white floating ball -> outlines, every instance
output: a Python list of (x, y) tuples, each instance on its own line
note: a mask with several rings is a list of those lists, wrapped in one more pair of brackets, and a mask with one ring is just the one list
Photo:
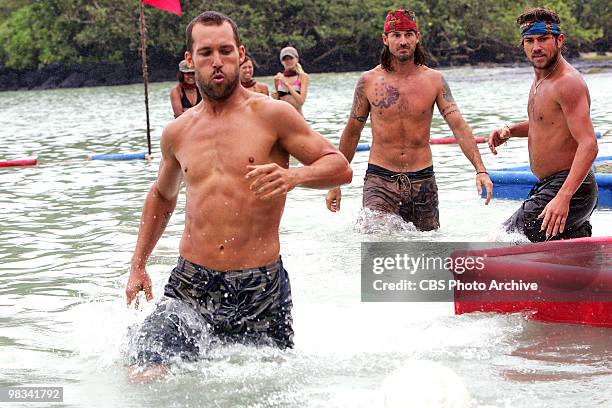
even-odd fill
[(404, 408), (408, 407), (429, 408), (467, 408), (472, 406), (472, 400), (461, 378), (451, 369), (437, 362), (422, 360), (411, 360), (390, 374), (382, 383), (381, 390), (383, 395), (385, 408)]

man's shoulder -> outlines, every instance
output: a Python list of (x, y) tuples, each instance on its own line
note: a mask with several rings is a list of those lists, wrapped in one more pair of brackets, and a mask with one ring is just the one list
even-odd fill
[(358, 80), (358, 84), (362, 85), (366, 85), (372, 81), (376, 78), (388, 74), (380, 65), (377, 66), (367, 71), (362, 72)]
[(168, 123), (164, 128), (162, 136), (167, 141), (173, 140), (181, 134), (189, 125), (189, 124), (193, 119), (194, 107), (188, 109), (182, 114), (178, 117)]
[(418, 70), (418, 74), (433, 81), (439, 81), (443, 79), (444, 77), (443, 73), (440, 71), (429, 67), (425, 65), (420, 65)]
[(553, 89), (557, 95), (561, 98), (575, 97), (589, 91), (588, 90), (587, 85), (579, 71), (578, 71), (568, 63), (567, 64), (564, 70), (555, 80)]
[(367, 71), (364, 71), (361, 76), (364, 77), (373, 77), (379, 75), (384, 75), (389, 73), (379, 64), (373, 68)]
[(248, 97), (247, 102), (248, 106), (261, 117), (272, 118), (277, 115), (282, 115), (287, 112), (290, 112), (295, 109), (287, 102), (273, 99), (264, 94), (252, 92)]

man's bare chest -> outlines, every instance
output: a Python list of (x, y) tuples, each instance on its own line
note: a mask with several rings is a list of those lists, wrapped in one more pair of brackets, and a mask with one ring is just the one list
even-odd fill
[(419, 84), (416, 80), (396, 81), (388, 81), (381, 79), (374, 82), (368, 89), (367, 94), (370, 105), (372, 116), (385, 120), (394, 120), (402, 118), (409, 118), (414, 119), (431, 116), (436, 96), (434, 90), (426, 84)]
[(247, 173), (247, 166), (266, 163), (270, 161), (271, 152), (275, 144), (275, 140), (269, 130), (261, 128), (255, 125), (251, 126), (236, 124), (231, 124), (216, 125), (212, 123), (205, 126), (185, 132), (175, 152), (176, 157), (180, 164), (186, 180), (194, 182), (198, 179), (215, 174), (224, 175), (239, 175)]

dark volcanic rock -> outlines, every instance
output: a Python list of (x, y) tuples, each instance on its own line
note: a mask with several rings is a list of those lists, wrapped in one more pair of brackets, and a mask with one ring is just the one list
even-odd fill
[(84, 73), (80, 72), (75, 72), (71, 74), (58, 85), (59, 88), (75, 88), (83, 86), (84, 82), (88, 80), (88, 76)]

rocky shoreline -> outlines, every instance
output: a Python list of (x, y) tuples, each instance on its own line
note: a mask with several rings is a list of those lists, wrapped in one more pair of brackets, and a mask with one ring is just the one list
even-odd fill
[[(0, 91), (34, 90), (64, 88), (72, 88), (121, 85), (137, 83), (142, 83), (142, 72), (140, 62), (136, 60), (130, 64), (119, 64), (103, 63), (76, 65), (62, 64), (52, 64), (40, 70), (20, 71), (0, 67)], [(149, 63), (148, 68), (149, 82), (175, 81), (176, 77), (176, 68), (178, 61), (172, 63), (168, 66), (167, 62)], [(612, 60), (600, 60), (579, 59), (570, 61), (584, 73), (612, 70)], [(478, 64), (486, 66), (516, 66), (516, 64)], [(344, 67), (349, 71), (363, 70), (367, 67)], [(256, 74), (260, 76), (273, 74), (270, 72), (258, 72)], [(315, 74), (316, 68), (308, 71)]]

